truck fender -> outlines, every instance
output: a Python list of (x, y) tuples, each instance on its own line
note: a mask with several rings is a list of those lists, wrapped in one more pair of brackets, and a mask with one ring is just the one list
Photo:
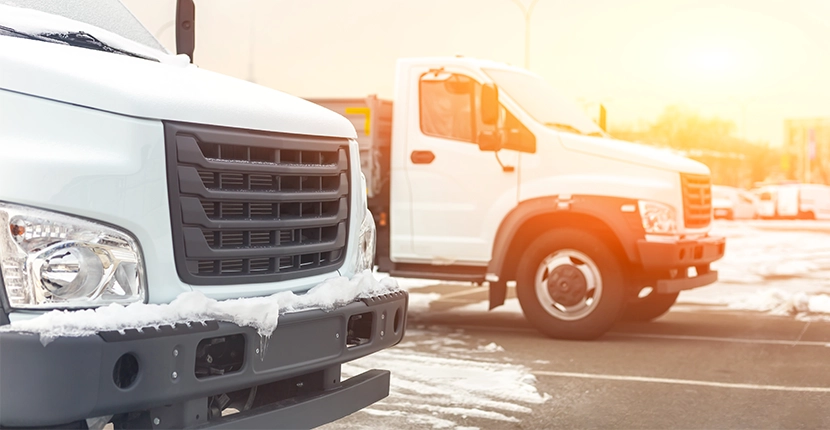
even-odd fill
[(506, 262), (510, 257), (511, 248), (514, 240), (525, 224), (539, 217), (550, 217), (553, 223), (550, 227), (563, 226), (582, 227), (584, 222), (599, 222), (603, 227), (611, 232), (630, 263), (639, 263), (639, 254), (637, 248), (637, 240), (644, 238), (644, 232), (637, 207), (637, 200), (604, 196), (580, 195), (573, 196), (561, 195), (536, 198), (519, 203), (502, 221), (494, 241), (492, 256), (487, 269), (486, 278), (490, 283), (490, 309), (503, 304), (506, 293), (506, 282), (511, 274), (505, 272)]

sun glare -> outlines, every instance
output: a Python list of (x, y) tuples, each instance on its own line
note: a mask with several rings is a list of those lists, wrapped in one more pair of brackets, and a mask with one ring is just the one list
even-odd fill
[(727, 73), (735, 69), (736, 63), (736, 54), (726, 49), (718, 48), (713, 49), (706, 49), (691, 53), (690, 58), (692, 65), (701, 71), (713, 74)]

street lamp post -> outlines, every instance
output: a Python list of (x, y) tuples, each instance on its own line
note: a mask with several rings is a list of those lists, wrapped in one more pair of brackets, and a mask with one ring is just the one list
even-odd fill
[(525, 69), (529, 70), (530, 40), (530, 29), (531, 15), (535, 6), (539, 0), (532, 0), (527, 8), (520, 0), (512, 0), (521, 10), (523, 12), (525, 20), (525, 44), (524, 65)]

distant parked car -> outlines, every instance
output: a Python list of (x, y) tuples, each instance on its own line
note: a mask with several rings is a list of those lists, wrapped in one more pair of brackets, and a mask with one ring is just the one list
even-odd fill
[(712, 204), (715, 218), (732, 219), (753, 219), (759, 216), (758, 210), (760, 201), (758, 197), (747, 191), (737, 188), (728, 186), (714, 185), (712, 188), (713, 197)]

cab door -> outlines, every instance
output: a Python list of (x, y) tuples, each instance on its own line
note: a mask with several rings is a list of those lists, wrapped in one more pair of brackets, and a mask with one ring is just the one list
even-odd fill
[(482, 83), (462, 69), (429, 70), (425, 68), (416, 72), (417, 79), (412, 82), (418, 88), (411, 88), (410, 118), (407, 124), (405, 174), (410, 189), (413, 251), (417, 262), (436, 264), (461, 264), (482, 265), (489, 262), (492, 252), (492, 241), (501, 219), (517, 204), (518, 170), (519, 154), (516, 150), (502, 149), (496, 153), (480, 149), (478, 142), (498, 136), (498, 124), (483, 124), (481, 110)]

